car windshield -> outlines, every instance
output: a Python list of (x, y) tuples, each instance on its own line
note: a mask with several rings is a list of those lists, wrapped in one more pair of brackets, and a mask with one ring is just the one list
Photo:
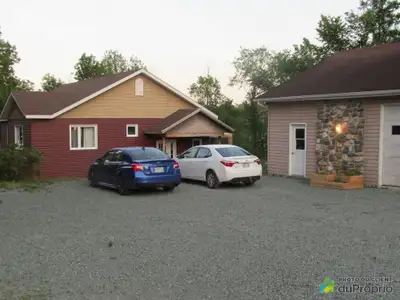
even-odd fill
[(251, 155), (250, 153), (239, 147), (226, 147), (222, 148), (215, 148), (215, 149), (221, 156), (226, 157), (244, 156), (248, 156)]
[(130, 154), (133, 160), (150, 160), (167, 159), (169, 158), (165, 153), (155, 148), (142, 148), (144, 149), (139, 149), (131, 151)]

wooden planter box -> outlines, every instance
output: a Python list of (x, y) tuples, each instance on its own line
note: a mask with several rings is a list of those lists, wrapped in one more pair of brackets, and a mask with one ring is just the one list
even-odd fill
[(330, 188), (347, 190), (350, 189), (357, 189), (364, 188), (364, 176), (361, 175), (357, 176), (342, 176), (341, 178), (341, 182), (335, 182), (336, 175), (332, 174), (327, 175), (317, 174), (313, 174), (310, 178), (310, 186), (326, 187)]

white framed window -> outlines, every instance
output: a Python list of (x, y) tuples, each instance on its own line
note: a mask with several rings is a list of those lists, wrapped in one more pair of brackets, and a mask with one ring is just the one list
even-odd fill
[(70, 146), (70, 150), (91, 150), (98, 149), (98, 129), (97, 125), (70, 125), (69, 128)]
[(196, 146), (202, 145), (202, 139), (200, 138), (193, 138), (192, 141), (192, 145), (193, 147)]
[(137, 78), (135, 81), (135, 95), (138, 96), (143, 96), (144, 94), (144, 83), (142, 78)]
[(24, 145), (24, 141), (23, 126), (21, 125), (15, 125), (14, 128), (14, 140), (15, 146), (16, 144), (18, 148), (22, 148)]
[(127, 124), (126, 127), (126, 136), (129, 137), (138, 137), (138, 124)]

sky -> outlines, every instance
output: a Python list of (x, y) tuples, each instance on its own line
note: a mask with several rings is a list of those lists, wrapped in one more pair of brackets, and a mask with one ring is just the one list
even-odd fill
[(321, 14), (328, 15), (340, 15), (358, 6), (358, 0), (282, 0), (278, 1), (264, 0), (119, 0), (112, 1), (74, 0), (65, 1), (44, 0), (0, 0), (1, 13), (0, 26), (4, 39), (17, 46), (21, 61), (16, 67), (17, 75), (22, 78), (32, 80), (39, 89), (42, 76), (46, 73), (51, 73), (67, 82), (73, 82), (74, 65), (84, 51), (100, 58), (107, 49), (118, 50), (127, 57), (134, 55), (143, 61), (150, 71), (182, 92), (188, 95), (188, 87), (201, 75), (206, 75), (208, 71), (220, 81), (223, 93), (238, 103), (244, 99), (245, 90), (228, 86), (229, 79), (234, 73), (232, 62), (239, 53), (240, 47), (253, 48), (264, 46), (276, 51), (291, 47), (305, 37), (315, 40), (316, 34), (315, 30)]

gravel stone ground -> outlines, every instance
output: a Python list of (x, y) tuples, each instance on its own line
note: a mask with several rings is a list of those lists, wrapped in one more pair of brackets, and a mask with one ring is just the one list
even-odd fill
[[(272, 177), (265, 177), (253, 187), (224, 187), (212, 191), (200, 184), (184, 183), (172, 193), (156, 192), (142, 192), (124, 197), (110, 190), (89, 187), (86, 181), (74, 181), (58, 183), (44, 190), (31, 193), (14, 191), (0, 193), (0, 299), (197, 299), (387, 299), (400, 299), (400, 195), (398, 191), (371, 189), (343, 191), (309, 187), (304, 181)], [(319, 286), (325, 275), (333, 279), (350, 276), (389, 276), (395, 279), (390, 283), (393, 293), (383, 295), (334, 293), (320, 296)]]

